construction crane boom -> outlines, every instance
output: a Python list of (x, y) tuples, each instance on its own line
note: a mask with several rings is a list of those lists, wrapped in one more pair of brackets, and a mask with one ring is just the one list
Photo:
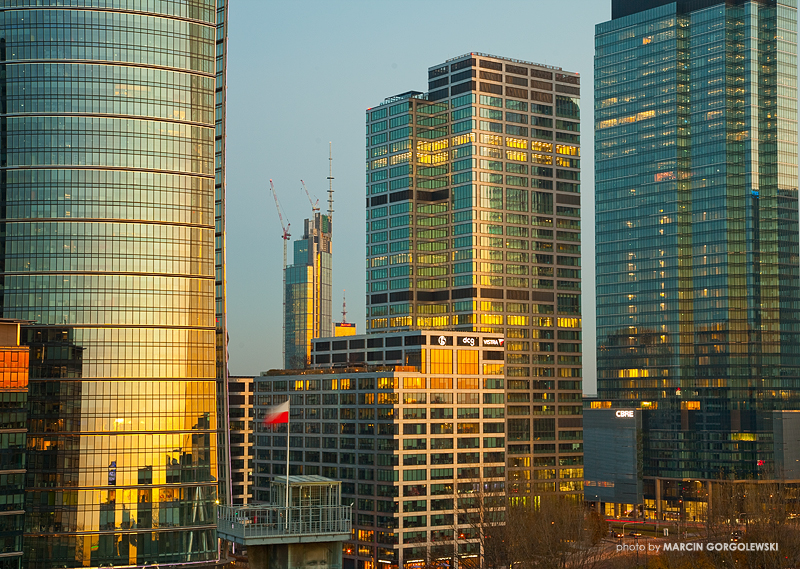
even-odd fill
[(287, 257), (287, 243), (291, 236), (289, 232), (290, 223), (285, 223), (281, 208), (274, 186), (272, 179), (270, 179), (270, 189), (274, 199), (282, 229), (283, 251), (283, 283), (282, 287), (283, 307), (283, 313), (282, 317), (283, 323), (282, 348), (284, 363), (285, 366), (286, 348), (286, 336), (285, 332), (286, 324), (286, 279)]
[(320, 210), (319, 205), (319, 198), (315, 201), (313, 200), (303, 180), (301, 179), (300, 181), (310, 203), (312, 207), (312, 213), (315, 213)]
[[(290, 239), (289, 229), (291, 224), (289, 223), (285, 223), (282, 213), (282, 209), (281, 207), (275, 191), (274, 186), (272, 179), (270, 179), (270, 187), (276, 206), (277, 211), (282, 228), (283, 233), (282, 237), (285, 241)], [(284, 258), (284, 267), (286, 264)]]

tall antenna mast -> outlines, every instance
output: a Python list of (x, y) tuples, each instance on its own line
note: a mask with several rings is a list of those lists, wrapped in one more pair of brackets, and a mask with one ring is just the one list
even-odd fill
[(346, 312), (347, 314), (346, 307), (346, 289), (343, 289), (343, 296), (342, 317), (342, 323), (346, 323)]
[(332, 220), (333, 208), (333, 194), (332, 181), (335, 179), (332, 175), (332, 142), (329, 142), (329, 175), (327, 179), (329, 180), (329, 187), (328, 194), (329, 192), (328, 203), (328, 214)]

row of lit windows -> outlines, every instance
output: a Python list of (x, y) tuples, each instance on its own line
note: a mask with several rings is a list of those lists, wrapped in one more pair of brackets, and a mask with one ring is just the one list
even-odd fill
[[(413, 288), (420, 290), (436, 290), (451, 287), (460, 287), (472, 285), (479, 285), (491, 287), (497, 287), (547, 289), (552, 289), (556, 287), (563, 290), (581, 290), (581, 282), (573, 281), (545, 279), (531, 279), (527, 277), (509, 276), (502, 276), (494, 274), (471, 274), (449, 278), (444, 276), (436, 278), (418, 279), (403, 278), (388, 280), (372, 280), (369, 284), (369, 291), (374, 293), (390, 290), (406, 290)], [(425, 327), (422, 323), (427, 320), (423, 318), (418, 318), (418, 327)], [(409, 318), (404, 319), (410, 323), (413, 319)], [(617, 311), (609, 309), (609, 314)], [(631, 309), (629, 313), (638, 312)], [(519, 274), (514, 271), (509, 274)]]
[[(478, 212), (482, 221), (489, 221), (499, 224), (504, 223), (518, 225), (529, 225), (544, 227), (553, 227), (553, 218), (536, 216), (492, 210), (472, 210), (454, 212), (450, 218), (447, 214), (433, 217), (418, 215), (416, 219), (416, 227), (428, 227), (462, 223), (466, 221), (478, 219)], [(367, 215), (367, 219), (374, 219), (367, 225), (367, 231), (379, 231), (383, 229), (399, 227), (414, 226), (415, 219), (412, 213), (387, 219), (387, 207), (371, 209)], [(513, 204), (516, 209), (527, 208), (528, 194), (520, 194), (518, 190), (506, 189), (507, 204)], [(579, 219), (562, 219), (556, 219), (556, 228), (580, 230), (581, 224)], [(485, 193), (482, 186), (482, 202), (485, 198), (490, 204), (494, 205), (496, 200), (502, 200), (502, 196)], [(553, 231), (533, 230), (532, 236), (545, 238), (552, 237)], [(417, 259), (439, 257), (434, 263), (443, 262), (447, 257), (446, 253), (438, 255), (417, 255)], [(393, 255), (393, 259), (406, 259), (398, 262), (411, 262), (413, 254)], [(536, 209), (549, 205), (551, 201), (542, 199), (538, 196), (534, 196), (542, 205), (537, 204)], [(557, 235), (577, 235), (560, 232)]]
[[(371, 269), (367, 274), (368, 280), (377, 280), (415, 275), (425, 277), (443, 277), (451, 273), (455, 274), (472, 273), (490, 273), (529, 276), (550, 277), (557, 276), (561, 278), (580, 279), (580, 271), (576, 269), (557, 269), (557, 274), (555, 275), (552, 267), (544, 267), (515, 264), (509, 263), (504, 266), (502, 262), (493, 263), (470, 261), (454, 262), (453, 264), (433, 265), (416, 264), (416, 269), (410, 265), (397, 265), (390, 268)], [(485, 250), (480, 258), (502, 261), (504, 257), (502, 251)], [(414, 283), (410, 277), (401, 282), (406, 282), (406, 286), (410, 286)], [(519, 262), (520, 258), (515, 255), (508, 258)], [(652, 298), (656, 300), (656, 293), (652, 293)], [(399, 283), (402, 281), (392, 280), (392, 283)], [(417, 279), (417, 285), (424, 281)], [(665, 293), (661, 292), (660, 297), (664, 297)], [(527, 263), (529, 259), (525, 258), (523, 262)], [(643, 294), (641, 298), (649, 298)], [(378, 262), (374, 265), (381, 266)]]
[[(530, 318), (528, 325), (543, 328), (551, 328), (556, 325), (560, 328), (581, 328), (581, 318), (548, 317)], [(432, 318), (420, 318), (416, 320), (422, 324), (434, 320), (442, 325), (448, 325), (451, 321), (455, 324), (475, 324), (477, 319), (476, 314), (464, 314), (452, 316), (443, 316)], [(530, 338), (530, 330), (522, 328), (507, 328), (485, 326), (479, 331), (505, 333), (507, 337)], [(393, 326), (407, 326), (410, 321), (409, 317), (397, 317), (392, 319), (384, 318), (373, 318), (369, 320), (371, 328), (387, 328), (391, 319)], [(630, 322), (626, 319), (624, 325)]]

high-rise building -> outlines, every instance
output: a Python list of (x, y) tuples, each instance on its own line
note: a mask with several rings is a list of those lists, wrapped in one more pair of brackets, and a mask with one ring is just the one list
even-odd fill
[[(313, 340), (314, 370), (274, 370), (256, 378), (256, 417), (263, 418), (268, 408), (290, 400), (289, 457), (287, 453), (286, 425), (268, 426), (257, 422), (255, 502), (270, 501), (270, 480), (280, 482), (286, 475), (287, 463), (292, 475), (321, 476), (342, 480), (343, 503), (353, 505), (353, 535), (345, 547), (345, 568), (360, 569), (384, 565), (388, 568), (407, 567), (436, 560), (440, 566), (454, 567), (453, 556), (474, 557), (481, 553), (483, 538), (502, 517), (505, 503), (506, 421), (503, 336), (496, 334), (424, 330), (317, 339)], [(583, 475), (579, 466), (569, 471), (573, 481)]]
[(230, 376), (228, 385), (229, 393), (229, 420), (230, 454), (231, 458), (230, 471), (232, 490), (231, 505), (246, 505), (252, 502), (253, 491), (254, 425), (254, 397), (253, 392), (254, 382), (253, 377), (235, 376)]
[(232, 504), (232, 487), (229, 477), (230, 455), (228, 445), (227, 431), (224, 427), (228, 422), (227, 409), (228, 346), (226, 294), (226, 181), (226, 117), (228, 0), (204, 0), (207, 8), (216, 6), (214, 121), (215, 128), (214, 145), (214, 205), (215, 235), (214, 247), (215, 281), (215, 347), (218, 432), (218, 463), (219, 497), (223, 504)]
[(285, 313), (285, 348), (284, 365), (288, 370), (306, 367), (310, 361), (311, 339), (331, 336), (333, 332), (332, 323), (332, 298), (331, 215), (315, 211), (313, 218), (305, 220), (303, 238), (294, 242), (294, 263), (286, 268)]
[[(800, 354), (798, 347), (800, 286), (798, 268), (796, 0), (612, 0), (612, 20), (597, 26), (595, 66), (598, 397), (589, 407), (633, 410), (602, 418), (641, 423), (643, 505), (654, 512), (686, 513), (688, 494), (704, 500), (706, 480), (800, 479), (800, 473), (784, 459), (793, 419), (782, 410), (800, 409)], [(609, 482), (587, 472), (587, 486)]]
[(0, 195), (2, 199), (2, 317), (32, 321), (22, 329), (22, 343), (31, 347), (24, 550), (26, 568), (198, 563), (218, 558), (214, 505), (219, 496), (217, 386), (225, 384), (224, 215), (224, 120), (225, 2), (220, 1), (93, 3), (31, 3), (12, 0), (0, 8)]
[(432, 328), (500, 333), (506, 337), (506, 388), (509, 407), (508, 427), (509, 479), (514, 500), (525, 503), (529, 496), (561, 491), (579, 496), (582, 481), (561, 476), (563, 468), (572, 476), (582, 465), (581, 389), (582, 385), (580, 203), (580, 76), (560, 68), (472, 52), (428, 69), (429, 92), (407, 91), (367, 110), (367, 316), (369, 333), (419, 328)]
[(27, 441), (26, 430), (29, 358), (29, 347), (20, 345), (20, 320), (0, 319), (0, 477), (3, 481), (2, 494), (5, 506), (0, 513), (0, 543), (4, 544), (0, 558), (0, 566), (4, 569), (22, 569), (22, 542), (24, 526), (24, 512), (26, 453)]

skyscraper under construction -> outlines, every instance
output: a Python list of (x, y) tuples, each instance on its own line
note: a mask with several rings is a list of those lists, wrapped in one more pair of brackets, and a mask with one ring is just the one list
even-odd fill
[(332, 258), (331, 253), (332, 215), (314, 211), (312, 219), (305, 219), (303, 238), (294, 242), (293, 258), (294, 263), (286, 268), (285, 281), (285, 350), (284, 365), (286, 369), (302, 369), (309, 363), (312, 338), (333, 336), (332, 319)]

